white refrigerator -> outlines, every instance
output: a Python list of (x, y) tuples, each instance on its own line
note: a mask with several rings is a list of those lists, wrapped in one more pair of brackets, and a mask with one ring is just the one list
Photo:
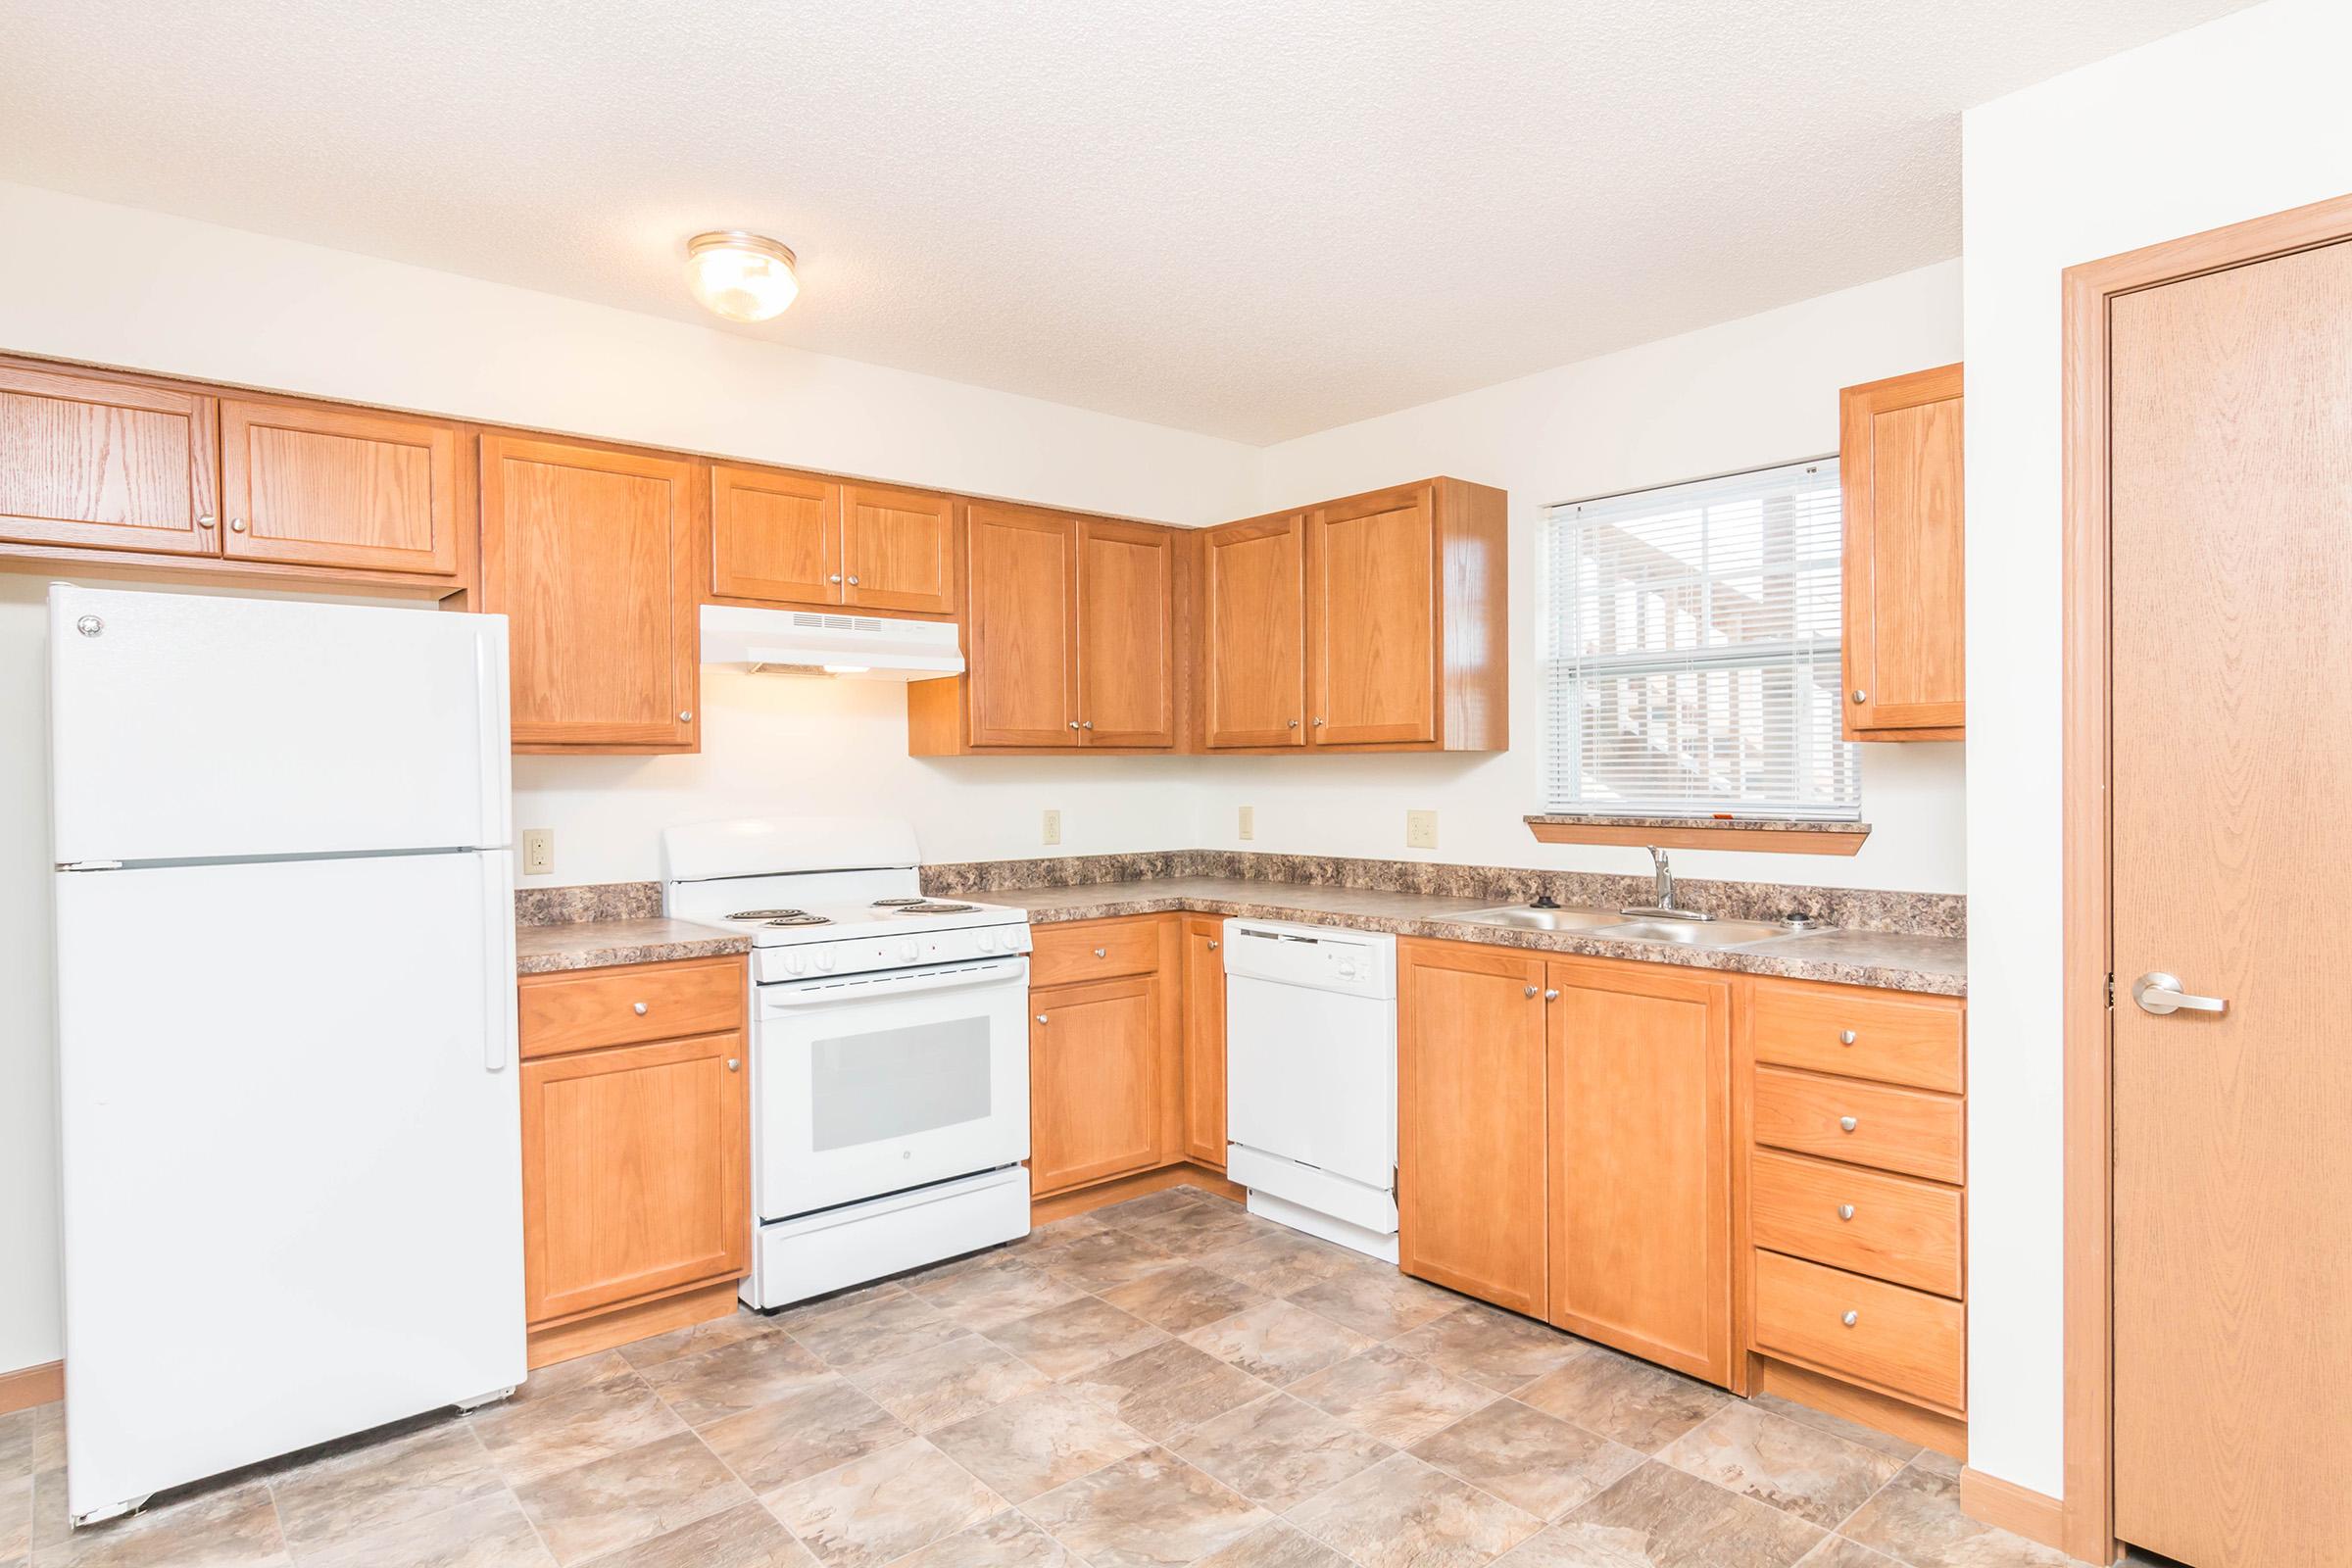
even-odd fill
[(69, 1510), (78, 1524), (113, 1516), (158, 1491), (416, 1413), (501, 1395), (525, 1377), (505, 619), (426, 611), (56, 587), (50, 589), (52, 793), (60, 1061)]

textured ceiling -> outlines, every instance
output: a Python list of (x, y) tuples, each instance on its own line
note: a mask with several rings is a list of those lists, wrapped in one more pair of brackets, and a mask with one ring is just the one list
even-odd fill
[(681, 287), (683, 240), (706, 226), (747, 227), (782, 238), (803, 256), (802, 303), (775, 323), (728, 330), (1256, 443), (1275, 441), (1899, 271), (1958, 253), (1959, 109), (2241, 6), (2247, 0), (1067, 0), (788, 4), (767, 0), (0, 0), (0, 177), (705, 322)]

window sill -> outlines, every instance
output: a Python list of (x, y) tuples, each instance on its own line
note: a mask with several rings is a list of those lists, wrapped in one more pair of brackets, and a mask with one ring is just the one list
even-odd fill
[(1615, 815), (1551, 813), (1529, 815), (1524, 820), (1540, 842), (1844, 856), (1855, 855), (1871, 832), (1870, 824), (1792, 818), (1691, 816), (1641, 817)]

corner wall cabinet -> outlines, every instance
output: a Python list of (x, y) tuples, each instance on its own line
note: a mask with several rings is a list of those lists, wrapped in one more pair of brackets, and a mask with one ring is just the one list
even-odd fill
[(745, 959), (733, 956), (523, 977), (519, 988), (526, 1319), (533, 1367), (732, 1311), (736, 1283), (748, 1269), (751, 1238)]
[(1849, 740), (1958, 740), (1964, 735), (1964, 377), (1960, 364), (1842, 389), (1840, 396), (1840, 473), (1844, 525), (1843, 605), (1844, 732)]

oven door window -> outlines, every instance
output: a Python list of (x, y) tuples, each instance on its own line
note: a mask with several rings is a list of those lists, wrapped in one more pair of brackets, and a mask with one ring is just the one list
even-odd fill
[(980, 1016), (965, 1016), (895, 1028), (816, 1038), (810, 1043), (811, 1152), (819, 1153), (908, 1137), (989, 1117), (992, 1110), (990, 1020)]

